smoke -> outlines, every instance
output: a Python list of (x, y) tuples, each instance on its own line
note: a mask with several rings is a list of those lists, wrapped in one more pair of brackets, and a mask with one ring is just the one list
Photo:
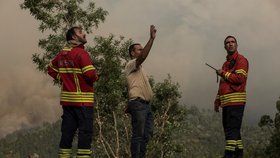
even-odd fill
[(0, 57), (0, 70), (1, 74), (0, 79), (1, 86), (0, 93), (0, 138), (14, 131), (22, 128), (38, 126), (44, 122), (52, 122), (57, 120), (61, 114), (61, 108), (59, 104), (59, 88), (52, 85), (52, 79), (36, 70), (34, 65), (32, 65), (31, 57), (33, 53), (41, 51), (37, 47), (38, 40), (42, 37), (37, 30), (38, 25), (35, 20), (32, 19), (29, 14), (19, 9), (19, 2), (11, 1), (1, 1), (0, 12), (0, 17), (2, 20), (0, 27), (0, 35), (2, 39), (0, 43), (1, 52)]
[(37, 126), (45, 122), (51, 122), (56, 121), (59, 117), (61, 112), (59, 104), (59, 92), (56, 87), (52, 86), (51, 80), (40, 74), (28, 67), (15, 67), (16, 69), (11, 72), (4, 73), (0, 80), (2, 84), (0, 94), (1, 107), (0, 116), (0, 138), (6, 135), (6, 134), (24, 127), (32, 127)]

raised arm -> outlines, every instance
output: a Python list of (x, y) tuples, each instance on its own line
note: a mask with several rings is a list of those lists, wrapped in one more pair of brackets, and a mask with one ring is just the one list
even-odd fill
[(138, 56), (136, 60), (136, 67), (140, 66), (145, 60), (147, 57), (153, 44), (153, 42), (156, 36), (156, 31), (158, 30), (156, 30), (154, 25), (151, 25), (150, 28), (150, 37), (147, 43), (143, 49), (141, 53), (142, 54)]

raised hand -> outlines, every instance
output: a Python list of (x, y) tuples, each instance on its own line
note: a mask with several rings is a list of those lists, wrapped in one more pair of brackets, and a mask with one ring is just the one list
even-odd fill
[(150, 28), (150, 37), (151, 39), (155, 39), (156, 35), (156, 31), (157, 31), (154, 25), (151, 25)]

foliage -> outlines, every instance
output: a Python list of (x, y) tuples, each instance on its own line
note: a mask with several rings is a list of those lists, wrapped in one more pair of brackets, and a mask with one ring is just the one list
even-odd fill
[(158, 157), (162, 158), (169, 157), (177, 157), (176, 155), (180, 152), (176, 149), (182, 147), (182, 146), (173, 141), (172, 137), (174, 131), (180, 128), (185, 117), (186, 110), (183, 106), (179, 104), (179, 99), (181, 95), (179, 91), (179, 84), (172, 81), (170, 75), (167, 76), (169, 77), (161, 83), (156, 83), (154, 86), (153, 82), (155, 81), (151, 80), (155, 94), (154, 99), (152, 103), (152, 109), (154, 110), (155, 122), (155, 126), (154, 137), (149, 147), (148, 157)]
[(273, 121), (270, 117), (269, 115), (263, 115), (260, 120), (258, 124), (260, 127), (268, 126), (269, 127), (273, 127), (274, 125)]
[(259, 126), (265, 128), (269, 128), (272, 134), (269, 140), (269, 142), (266, 148), (265, 152), (267, 153), (268, 157), (273, 158), (279, 158), (280, 156), (280, 101), (279, 99), (276, 103), (276, 106), (277, 112), (275, 115), (275, 119), (273, 120), (267, 115), (262, 116), (262, 117), (259, 123)]
[(127, 102), (126, 85), (125, 80), (122, 70), (123, 72), (124, 65), (128, 58), (127, 49), (132, 42), (132, 40), (125, 41), (123, 37), (115, 38), (114, 35), (110, 35), (108, 38), (100, 37), (95, 37), (96, 46), (88, 49), (91, 54), (94, 64), (98, 71), (100, 77), (99, 81), (95, 84), (95, 88), (96, 121), (95, 128), (96, 134), (93, 138), (97, 141), (94, 141), (95, 153), (100, 157), (128, 157), (129, 153), (129, 120), (124, 111)]
[[(184, 106), (183, 109), (187, 111), (179, 128), (174, 128), (168, 140), (165, 144), (165, 140), (158, 140), (155, 138), (159, 135), (160, 128), (156, 129), (155, 136), (148, 147), (149, 149), (147, 157), (154, 157), (158, 158), (161, 154), (160, 149), (162, 147), (167, 150), (162, 154), (167, 158), (216, 158), (222, 155), (224, 146), (224, 139), (221, 122), (221, 115), (208, 110), (201, 110), (194, 106), (190, 107)], [(24, 129), (11, 134), (0, 140), (0, 158), (26, 158), (26, 155), (34, 152), (38, 153), (41, 157), (56, 157), (57, 153), (60, 134), (60, 120), (52, 124), (47, 123), (40, 127), (29, 129)], [(268, 157), (264, 152), (264, 148), (268, 143), (269, 137), (271, 136), (266, 128), (261, 129), (257, 127), (244, 125), (242, 129), (242, 133), (245, 149), (245, 158), (263, 158)], [(101, 147), (95, 146), (95, 157), (107, 157), (107, 156), (101, 153), (102, 147), (101, 143), (95, 142), (95, 145), (99, 145)], [(118, 157), (130, 157), (125, 155), (126, 150), (124, 146), (120, 146), (120, 150), (123, 154)], [(115, 136), (108, 137), (104, 133), (105, 140), (116, 139)], [(126, 116), (122, 116), (116, 120), (121, 121), (127, 119)], [(173, 143), (171, 149), (166, 149), (168, 147), (168, 143)], [(126, 139), (127, 136), (119, 134), (121, 139)], [(155, 144), (156, 140), (164, 144)]]
[(25, 158), (30, 154), (35, 152), (42, 156), (43, 157), (57, 157), (57, 151), (58, 151), (57, 147), (58, 141), (60, 137), (60, 125), (61, 123), (62, 122), (58, 121), (54, 123), (45, 123), (40, 127), (33, 128), (29, 129), (23, 129), (6, 136), (5, 138), (1, 139), (0, 144), (0, 157), (3, 158)]

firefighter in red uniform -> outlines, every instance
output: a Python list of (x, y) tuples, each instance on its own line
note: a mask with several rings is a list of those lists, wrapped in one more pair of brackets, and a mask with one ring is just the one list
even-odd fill
[(225, 154), (224, 158), (243, 158), (243, 145), (240, 132), (242, 121), (244, 109), (246, 101), (246, 84), (249, 66), (246, 58), (238, 53), (237, 48), (238, 46), (236, 38), (233, 36), (227, 36), (224, 41), (224, 47), (227, 52), (227, 60), (223, 65), (222, 69), (217, 70), (217, 74), (221, 77), (219, 87), (218, 93), (214, 105), (215, 112), (219, 112), (219, 107), (222, 107), (222, 111), (223, 125), (225, 136), (226, 143), (225, 148)]
[(61, 89), (60, 100), (63, 110), (61, 130), (62, 134), (59, 146), (59, 158), (70, 158), (72, 154), (72, 144), (73, 138), (78, 128), (78, 141), (77, 158), (90, 158), (92, 153), (91, 147), (93, 130), (93, 109), (94, 95), (93, 84), (98, 78), (98, 77), (89, 54), (84, 49), (84, 45), (87, 41), (85, 35), (79, 27), (73, 27), (68, 30), (66, 34), (67, 44), (56, 56), (50, 63), (48, 67), (48, 74), (55, 79), (61, 82), (62, 86)]

